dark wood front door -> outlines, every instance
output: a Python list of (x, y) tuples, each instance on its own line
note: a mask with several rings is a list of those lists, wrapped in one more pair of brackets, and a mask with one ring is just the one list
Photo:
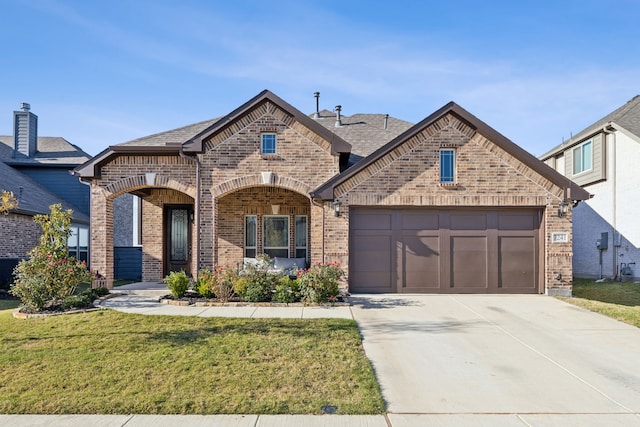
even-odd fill
[(184, 270), (189, 276), (191, 273), (191, 221), (193, 210), (190, 205), (172, 205), (170, 206), (165, 206), (165, 232), (164, 275), (168, 274), (172, 271), (177, 271)]

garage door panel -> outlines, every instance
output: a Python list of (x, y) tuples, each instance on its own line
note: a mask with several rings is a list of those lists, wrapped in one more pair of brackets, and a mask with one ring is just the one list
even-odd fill
[(398, 259), (401, 263), (398, 269), (401, 273), (402, 286), (406, 292), (424, 292), (428, 290), (437, 291), (440, 285), (440, 269), (441, 265), (440, 254), (440, 239), (438, 235), (403, 234), (401, 244), (399, 244), (399, 250)]
[(501, 236), (498, 241), (499, 283), (499, 287), (504, 290), (517, 289), (530, 289), (535, 290), (537, 282), (535, 271), (529, 267), (537, 263), (537, 248), (535, 236)]
[(411, 211), (402, 215), (402, 230), (438, 230), (440, 227), (439, 213), (426, 213), (418, 211)]
[(350, 221), (350, 284), (353, 292), (418, 292), (451, 293), (537, 293), (539, 287), (541, 211), (534, 209), (451, 209), (386, 208), (382, 209), (352, 207)]
[(450, 288), (462, 290), (467, 289), (486, 289), (488, 286), (487, 279), (488, 273), (487, 258), (488, 254), (487, 245), (487, 237), (482, 235), (476, 235), (474, 236), (452, 236), (450, 241), (451, 277), (451, 281)]
[(392, 237), (390, 233), (374, 235), (360, 234), (353, 240), (351, 255), (353, 258), (352, 286), (360, 292), (389, 292), (396, 291), (392, 285), (392, 255), (391, 251), (392, 247)]
[(457, 213), (452, 213), (450, 220), (450, 230), (487, 230), (487, 222), (488, 222), (486, 213), (474, 213), (470, 212), (465, 214)]

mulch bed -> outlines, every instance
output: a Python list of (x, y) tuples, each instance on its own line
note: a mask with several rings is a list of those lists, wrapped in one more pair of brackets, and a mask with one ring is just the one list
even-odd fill
[(168, 295), (161, 297), (159, 301), (164, 304), (180, 306), (225, 306), (240, 307), (244, 306), (267, 307), (294, 307), (317, 306), (350, 306), (346, 297), (338, 296), (335, 303), (317, 304), (307, 304), (300, 302), (289, 303), (269, 302), (250, 302), (244, 301), (237, 297), (233, 297), (226, 302), (221, 301), (215, 298), (204, 298), (193, 292), (188, 292), (184, 297), (176, 298), (172, 295)]

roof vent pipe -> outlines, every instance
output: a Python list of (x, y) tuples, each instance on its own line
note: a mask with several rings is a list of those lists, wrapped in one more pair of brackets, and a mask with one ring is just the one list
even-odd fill
[(319, 117), (320, 119), (319, 108), (319, 102), (320, 92), (314, 92), (314, 96), (316, 100), (316, 111), (314, 114), (314, 118), (318, 119)]
[(341, 105), (337, 105), (334, 110), (336, 113), (336, 120), (335, 127), (340, 127), (342, 126), (341, 117)]
[(389, 114), (385, 114), (384, 121), (384, 129), (387, 130), (388, 126), (388, 122)]

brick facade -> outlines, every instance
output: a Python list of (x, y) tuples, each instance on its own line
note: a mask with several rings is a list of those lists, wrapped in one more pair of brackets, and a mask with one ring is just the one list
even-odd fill
[[(330, 217), (325, 230), (327, 254), (336, 259), (341, 260), (348, 270), (348, 254), (349, 206), (383, 206), (462, 207), (539, 207), (544, 213), (544, 224), (540, 241), (544, 242), (546, 258), (543, 279), (547, 292), (554, 293), (570, 289), (571, 271), (571, 239), (565, 243), (552, 243), (550, 237), (552, 232), (564, 232), (571, 235), (571, 215), (561, 218), (556, 216), (564, 191), (546, 179), (451, 115), (447, 115), (337, 187), (335, 193), (342, 203), (341, 210), (343, 214), (338, 218)], [(439, 152), (440, 148), (454, 148), (456, 152), (456, 185), (439, 185)], [(557, 279), (558, 275), (562, 276), (562, 281)]]
[[(544, 244), (542, 281), (548, 294), (570, 289), (571, 267), (571, 239), (565, 243), (551, 243), (551, 233), (559, 232), (571, 234), (571, 213), (560, 219), (556, 213), (564, 194), (562, 189), (451, 114), (445, 115), (334, 188), (334, 194), (342, 203), (340, 216), (335, 216), (332, 201), (311, 200), (310, 193), (339, 173), (338, 153), (331, 153), (331, 143), (273, 103), (265, 102), (254, 106), (204, 140), (202, 153), (197, 154), (201, 169), (200, 187), (199, 236), (192, 230), (192, 254), (197, 253), (196, 240), (200, 241), (200, 254), (192, 259), (192, 273), (200, 267), (210, 268), (215, 264), (235, 267), (244, 257), (244, 227), (245, 215), (257, 215), (259, 225), (264, 215), (277, 214), (289, 216), (290, 228), (294, 227), (296, 215), (307, 215), (310, 262), (337, 261), (349, 272), (349, 210), (350, 206), (493, 207), (523, 207), (540, 209), (543, 214), (540, 239)], [(115, 155), (100, 165), (100, 178), (92, 179), (92, 267), (110, 279), (113, 271), (113, 200), (123, 193), (134, 192), (142, 197), (143, 227), (143, 280), (156, 281), (162, 279), (165, 239), (163, 207), (169, 204), (196, 205), (196, 163), (174, 154), (150, 152), (146, 155)], [(442, 147), (456, 149), (456, 185), (439, 184), (439, 151)], [(262, 132), (276, 133), (277, 137), (276, 154), (262, 155), (259, 150)], [(261, 227), (258, 227), (258, 252), (261, 244)], [(293, 236), (290, 240), (290, 252), (294, 249)]]
[(0, 239), (0, 258), (25, 258), (30, 250), (38, 244), (38, 240), (42, 232), (42, 228), (34, 221), (32, 216), (10, 213), (6, 215), (0, 215), (0, 230), (2, 230), (2, 236)]

